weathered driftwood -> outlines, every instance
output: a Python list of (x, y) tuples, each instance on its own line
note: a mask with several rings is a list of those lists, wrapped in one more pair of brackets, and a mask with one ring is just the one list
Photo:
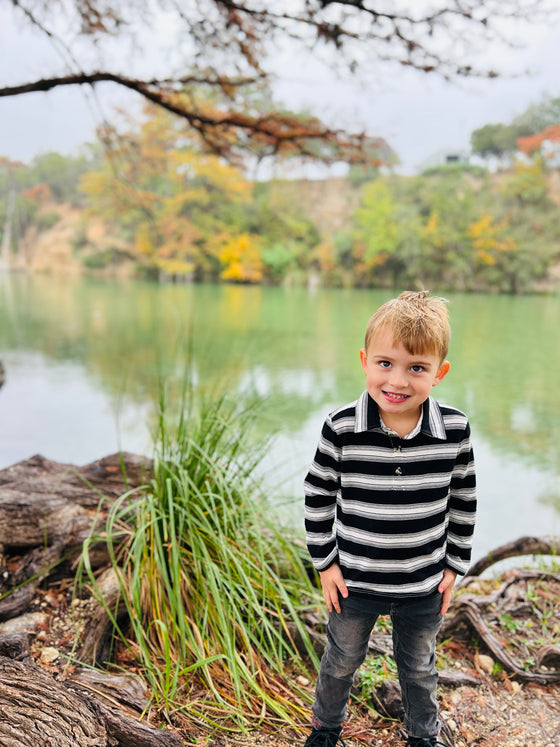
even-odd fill
[(527, 555), (557, 555), (560, 550), (560, 536), (546, 536), (540, 537), (524, 536), (512, 542), (503, 545), (493, 550), (474, 564), (469, 570), (467, 578), (474, 576), (479, 576), (486, 570), (496, 563), (509, 558)]
[[(98, 506), (102, 498), (113, 499), (146, 481), (150, 465), (146, 458), (126, 454), (111, 456), (80, 468), (56, 463), (37, 456), (0, 471), (0, 597), (0, 620), (9, 620), (0, 631), (0, 744), (4, 747), (84, 746), (143, 747), (176, 747), (183, 742), (174, 732), (153, 727), (139, 717), (148, 704), (148, 696), (140, 680), (77, 668), (66, 682), (60, 682), (49, 672), (32, 663), (30, 657), (30, 642), (37, 635), (34, 620), (45, 616), (37, 612), (25, 614), (42, 580), (51, 575), (61, 577), (61, 563), (69, 577), (73, 572), (72, 562), (99, 516)], [(98, 578), (98, 587), (105, 604), (99, 603), (85, 632), (80, 653), (84, 662), (98, 662), (107, 660), (112, 632), (105, 605), (115, 614), (119, 615), (119, 585), (113, 570), (105, 570)], [(105, 565), (108, 555), (101, 545), (90, 557), (94, 569)]]
[[(54, 462), (37, 455), (0, 471), (0, 620), (6, 620), (25, 611), (42, 579), (64, 558), (69, 564), (79, 551), (98, 517), (98, 507), (102, 498), (115, 499), (129, 489), (141, 485), (146, 479), (151, 464), (146, 458), (128, 454), (116, 454), (79, 468)], [(105, 546), (101, 543), (90, 552), (90, 562), (93, 568), (104, 566), (108, 558)], [(5, 593), (15, 589), (8, 597)]]
[[(560, 647), (549, 645), (542, 647), (536, 654), (536, 667), (528, 669), (511, 655), (497, 636), (491, 630), (486, 619), (486, 612), (490, 607), (495, 615), (507, 612), (518, 613), (528, 611), (529, 607), (521, 592), (513, 585), (526, 580), (545, 579), (560, 581), (560, 574), (551, 570), (542, 569), (513, 569), (506, 574), (505, 581), (489, 595), (463, 593), (454, 597), (441, 630), (441, 636), (447, 636), (461, 624), (469, 626), (479, 635), (484, 644), (505, 670), (523, 681), (544, 685), (560, 681)], [(472, 566), (461, 586), (466, 586), (495, 563), (507, 558), (531, 554), (555, 555), (560, 545), (560, 537), (554, 536), (545, 537), (524, 537), (500, 547)]]
[(106, 664), (110, 659), (113, 635), (113, 625), (108, 610), (114, 619), (118, 619), (125, 609), (121, 596), (121, 590), (116, 571), (110, 566), (98, 579), (97, 595), (101, 595), (103, 601), (98, 599), (95, 610), (84, 633), (81, 645), (76, 656), (77, 659), (85, 664), (98, 665)]
[(144, 680), (134, 675), (128, 674), (116, 675), (85, 667), (76, 667), (66, 681), (97, 694), (103, 695), (110, 702), (117, 702), (128, 708), (140, 713), (144, 712), (148, 706), (150, 698)]
[(536, 661), (537, 667), (545, 666), (560, 669), (560, 645), (556, 644), (549, 644), (540, 648), (536, 655)]
[(115, 454), (81, 467), (58, 463), (37, 455), (0, 471), (0, 544), (5, 552), (15, 548), (19, 550), (52, 545), (58, 539), (63, 539), (68, 547), (80, 545), (92, 526), (101, 496), (115, 498), (123, 494), (127, 488), (143, 484), (151, 463), (146, 458), (126, 453), (121, 455)]
[(14, 632), (12, 633), (4, 633), (0, 634), (0, 657), (6, 657), (14, 660), (28, 658), (29, 652), (31, 633), (27, 632)]
[(78, 744), (87, 747), (105, 747), (108, 743), (106, 730), (103, 725), (76, 695), (36, 667), (7, 659), (0, 659), (0, 743), (6, 747), (20, 747), (24, 745), (31, 747), (43, 747), (46, 743), (58, 747), (73, 747)]
[(18, 662), (5, 658), (0, 658), (0, 744), (4, 747), (43, 747), (48, 744), (52, 747), (107, 747), (178, 747), (183, 744), (178, 735), (170, 731), (164, 731), (125, 714), (123, 710), (78, 683), (61, 683), (40, 668), (29, 662)]
[(372, 704), (377, 712), (390, 718), (402, 720), (404, 713), (404, 709), (402, 701), (402, 693), (399, 683), (395, 680), (388, 679), (382, 682), (371, 694)]
[(486, 646), (497, 660), (503, 665), (505, 669), (524, 681), (533, 682), (544, 685), (548, 683), (560, 681), (560, 670), (551, 671), (538, 669), (534, 671), (525, 669), (522, 664), (509, 654), (497, 637), (493, 634), (483, 618), (479, 605), (465, 595), (460, 598), (457, 612), (445, 623), (444, 634), (449, 634), (451, 629), (464, 622), (474, 628)]
[(35, 548), (26, 554), (17, 566), (13, 573), (4, 570), (4, 584), (0, 584), (0, 591), (4, 591), (8, 585), (15, 590), (10, 595), (0, 600), (0, 620), (5, 620), (14, 617), (27, 609), (36, 592), (37, 587), (59, 561), (63, 552), (63, 545), (62, 541), (56, 541), (51, 547)]

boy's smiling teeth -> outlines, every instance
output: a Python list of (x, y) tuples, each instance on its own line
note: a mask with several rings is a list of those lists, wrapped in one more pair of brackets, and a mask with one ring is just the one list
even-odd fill
[(383, 391), (383, 394), (388, 398), (401, 401), (401, 400), (408, 399), (410, 395), (393, 393), (394, 392)]

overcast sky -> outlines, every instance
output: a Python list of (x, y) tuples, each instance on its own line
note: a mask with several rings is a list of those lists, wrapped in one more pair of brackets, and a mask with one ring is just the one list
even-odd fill
[[(434, 153), (443, 149), (468, 149), (471, 131), (491, 122), (507, 122), (546, 95), (560, 97), (560, 22), (555, 25), (526, 25), (523, 34), (524, 48), (512, 49), (495, 45), (484, 53), (491, 65), (510, 72), (530, 70), (532, 75), (490, 80), (464, 80), (451, 84), (434, 75), (424, 75), (400, 68), (392, 69), (375, 62), (367, 77), (359, 83), (349, 78), (339, 79), (319, 64), (295, 59), (293, 54), (278, 54), (274, 62), (281, 75), (276, 87), (276, 96), (292, 108), (309, 107), (332, 123), (384, 137), (399, 155), (404, 173), (411, 173)], [(54, 150), (66, 154), (75, 152), (81, 144), (94, 139), (96, 127), (103, 116), (110, 117), (115, 104), (133, 107), (139, 104), (138, 99), (110, 84), (97, 87), (95, 96), (83, 86), (0, 99), (0, 155), (28, 162), (34, 155)], [(43, 76), (57, 72), (56, 57), (48, 43), (12, 24), (12, 12), (5, 6), (0, 11), (0, 83), (22, 83)]]

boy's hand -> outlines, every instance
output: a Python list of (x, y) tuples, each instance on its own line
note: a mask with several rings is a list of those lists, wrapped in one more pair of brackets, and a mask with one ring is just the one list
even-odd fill
[(443, 578), (438, 588), (438, 591), (443, 594), (442, 605), (440, 612), (442, 616), (446, 613), (449, 607), (457, 574), (450, 569), (445, 569)]
[(347, 598), (349, 593), (341, 572), (339, 565), (335, 563), (326, 570), (319, 573), (325, 602), (329, 611), (332, 612), (333, 608), (340, 614), (340, 609), (338, 593), (340, 592), (344, 598)]

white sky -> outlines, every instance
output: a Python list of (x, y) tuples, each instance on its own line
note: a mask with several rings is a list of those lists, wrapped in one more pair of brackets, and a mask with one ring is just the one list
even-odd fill
[[(279, 54), (273, 63), (281, 73), (275, 90), (277, 97), (293, 109), (308, 107), (332, 124), (384, 137), (399, 155), (404, 173), (411, 173), (426, 159), (441, 149), (468, 149), (471, 131), (491, 122), (507, 122), (546, 95), (560, 96), (560, 21), (555, 25), (527, 25), (523, 28), (524, 48), (512, 49), (495, 45), (483, 52), (490, 65), (508, 71), (530, 70), (532, 74), (520, 77), (489, 80), (464, 80), (451, 84), (434, 75), (424, 75), (408, 70), (386, 67), (375, 61), (368, 77), (359, 84), (347, 76), (343, 81), (312, 60), (302, 61), (291, 53)], [(95, 95), (85, 87), (75, 87), (0, 99), (0, 155), (26, 162), (37, 154), (55, 150), (64, 154), (75, 152), (82, 143), (95, 140), (95, 130), (103, 116), (110, 118), (114, 105), (139, 106), (139, 98), (110, 84), (97, 86)], [(13, 12), (5, 6), (0, 11), (0, 85), (21, 83), (59, 73), (58, 59), (49, 44), (37, 35), (13, 26)]]

